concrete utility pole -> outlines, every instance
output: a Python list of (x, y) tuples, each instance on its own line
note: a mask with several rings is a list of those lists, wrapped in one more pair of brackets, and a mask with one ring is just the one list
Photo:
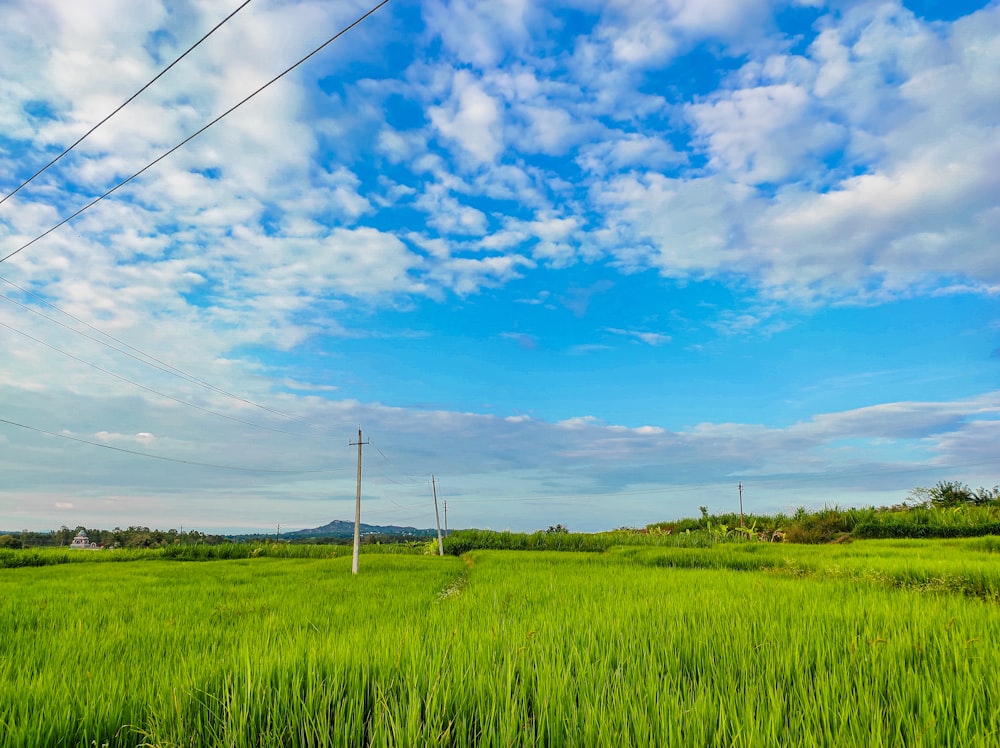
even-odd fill
[(443, 500), (444, 516), (444, 529), (445, 537), (448, 537), (448, 532), (447, 509), (447, 500)]
[(361, 485), (362, 453), (362, 446), (368, 444), (368, 441), (362, 441), (362, 432), (359, 427), (358, 436), (358, 441), (349, 443), (352, 447), (356, 444), (358, 448), (357, 469), (357, 481), (356, 504), (354, 532), (352, 563), (352, 574), (358, 574), (360, 538)]
[(742, 497), (742, 482), (739, 482), (738, 486), (739, 494), (740, 518), (741, 523), (741, 527), (745, 527), (744, 519)]
[(436, 519), (437, 533), (439, 548), (439, 555), (444, 556), (443, 548), (443, 544), (441, 530), (441, 524), (440, 515), (438, 509), (438, 505), (436, 489), (436, 484), (434, 475), (432, 473), (432, 486), (434, 501)]

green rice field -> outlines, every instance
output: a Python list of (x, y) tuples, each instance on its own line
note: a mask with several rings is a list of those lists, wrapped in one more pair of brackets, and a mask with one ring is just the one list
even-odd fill
[(603, 552), (473, 551), (461, 557), (365, 553), (358, 577), (350, 575), (350, 557), (255, 557), (199, 561), (141, 557), (125, 563), (78, 563), (0, 569), (0, 746), (701, 746), (1000, 746), (1000, 540), (988, 537), (962, 540), (866, 541), (836, 546), (726, 543), (707, 548), (617, 547)]

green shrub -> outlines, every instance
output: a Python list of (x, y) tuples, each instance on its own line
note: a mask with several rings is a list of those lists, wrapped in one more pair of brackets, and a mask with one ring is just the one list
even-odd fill
[(1000, 522), (994, 522), (975, 525), (952, 525), (921, 523), (898, 522), (870, 523), (859, 525), (854, 532), (855, 537), (872, 539), (885, 538), (950, 538), (975, 537), (993, 535), (1000, 535)]

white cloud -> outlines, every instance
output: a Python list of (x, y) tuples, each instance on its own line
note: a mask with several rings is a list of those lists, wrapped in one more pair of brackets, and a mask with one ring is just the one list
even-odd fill
[(707, 141), (707, 149), (711, 155), (711, 165), (735, 181), (781, 183), (791, 178), (797, 181), (815, 171), (823, 156), (844, 143), (845, 137), (844, 128), (827, 120), (822, 113), (809, 112), (809, 94), (804, 88), (787, 83), (738, 90), (729, 95), (717, 95), (708, 103), (690, 105), (690, 114), (696, 123), (699, 136)]
[(639, 435), (659, 435), (667, 433), (665, 429), (659, 427), (649, 426), (642, 426), (635, 429), (635, 433)]
[(716, 318), (708, 323), (711, 328), (726, 336), (746, 336), (750, 334), (766, 337), (776, 334), (788, 328), (788, 323), (778, 318), (781, 310), (780, 305), (767, 305), (747, 310), (721, 310)]
[(595, 35), (609, 45), (614, 60), (625, 65), (640, 66), (663, 62), (689, 48), (694, 42), (709, 39), (725, 40), (731, 43), (745, 44), (761, 39), (753, 32), (765, 30), (769, 19), (770, 3), (766, 0), (642, 0), (630, 2), (618, 0), (607, 4), (604, 15)]
[(621, 329), (619, 328), (608, 327), (604, 330), (616, 335), (632, 338), (648, 345), (653, 346), (658, 346), (671, 342), (671, 336), (661, 333)]
[(912, 158), (898, 167), (846, 180), (839, 189), (820, 195), (787, 194), (763, 214), (755, 229), (755, 239), (775, 253), (784, 250), (791, 262), (775, 265), (766, 280), (770, 284), (801, 296), (806, 292), (856, 295), (860, 297), (894, 295), (920, 289), (922, 285), (940, 276), (966, 277), (990, 285), (1000, 280), (1000, 260), (994, 250), (999, 217), (990, 196), (1000, 190), (1000, 176), (986, 165), (1000, 157), (1000, 145), (974, 143), (961, 155), (947, 146)]
[(462, 204), (454, 197), (439, 190), (435, 189), (426, 191), (415, 200), (415, 205), (429, 214), (428, 223), (444, 235), (450, 234), (478, 236), (484, 234), (487, 229), (487, 220), (485, 214), (481, 211), (468, 205)]
[(613, 131), (604, 134), (603, 138), (581, 147), (577, 160), (583, 168), (598, 175), (630, 168), (640, 168), (654, 170), (663, 170), (685, 164), (687, 160), (686, 155), (677, 152), (671, 145), (659, 137), (644, 134)]
[[(329, 221), (330, 214), (342, 216), (346, 221), (354, 221), (372, 210), (370, 201), (358, 193), (361, 183), (355, 174), (343, 166), (321, 175), (319, 181), (321, 185), (330, 185), (325, 195), (317, 189), (309, 196), (314, 217), (322, 217)], [(284, 207), (290, 212), (295, 208), (302, 208), (302, 201), (289, 201)]]
[(432, 124), (447, 139), (457, 142), (466, 153), (481, 162), (493, 162), (499, 155), (502, 148), (501, 122), (499, 105), (467, 71), (459, 70), (454, 75), (448, 100), (441, 106), (431, 107), (428, 112)]
[(592, 199), (606, 214), (612, 233), (605, 236), (609, 249), (623, 266), (629, 269), (657, 267), (666, 275), (678, 277), (698, 276), (755, 269), (746, 265), (748, 250), (739, 246), (736, 226), (740, 217), (754, 201), (748, 189), (718, 177), (694, 179), (672, 179), (655, 173), (640, 174), (632, 173), (594, 185)]
[(599, 420), (592, 416), (582, 416), (564, 420), (557, 423), (556, 426), (563, 429), (574, 430), (581, 430), (595, 424), (599, 424)]
[[(705, 177), (671, 178), (641, 171), (593, 184), (592, 201), (606, 215), (602, 243), (625, 268), (655, 267), (672, 277), (726, 277), (733, 272), (751, 279), (769, 296), (804, 301), (847, 299), (866, 301), (928, 291), (948, 277), (960, 282), (956, 286), (987, 291), (1000, 281), (1000, 253), (995, 246), (1000, 222), (994, 196), (1000, 193), (1000, 174), (990, 166), (1000, 160), (1000, 89), (994, 77), (982, 75), (998, 55), (990, 41), (1000, 33), (1000, 8), (989, 8), (956, 23), (942, 40), (903, 11), (865, 6), (853, 9), (839, 27), (831, 19), (806, 58), (770, 57), (748, 64), (734, 80), (741, 86), (689, 107), (715, 174)], [(738, 187), (761, 182), (779, 184), (774, 193)], [(885, 81), (880, 72), (890, 63), (903, 82)], [(842, 145), (844, 162), (826, 168), (825, 159), (836, 158)]]
[(563, 242), (541, 241), (532, 248), (532, 257), (549, 267), (558, 268), (568, 267), (574, 264), (578, 256), (576, 246)]
[(528, 152), (536, 152), (554, 155), (561, 155), (586, 137), (588, 129), (575, 122), (571, 114), (564, 109), (551, 106), (541, 106), (523, 105), (518, 111), (527, 121), (526, 131), (521, 140), (521, 150)]
[[(996, 446), (1000, 441), (1000, 419), (985, 419), (972, 422), (960, 429), (953, 430), (939, 436), (936, 441), (937, 452), (936, 463), (946, 466), (951, 465), (974, 465), (979, 467), (979, 474), (983, 476), (982, 481), (988, 488), (998, 484), (995, 469), (998, 459)], [(952, 472), (962, 474), (960, 469)], [(974, 484), (974, 480), (970, 478), (970, 482)]]
[(449, 2), (434, 0), (423, 5), (423, 11), (430, 33), (439, 35), (447, 49), (461, 62), (482, 67), (490, 67), (499, 64), (507, 54), (523, 46), (529, 35), (528, 20), (539, 12), (525, 0), (501, 0), (489, 3), (480, 3), (473, 0), (453, 0)]
[(565, 240), (575, 233), (580, 228), (580, 220), (574, 216), (564, 218), (556, 217), (543, 217), (526, 224), (525, 228), (533, 234), (544, 240), (551, 241)]
[[(421, 289), (410, 274), (422, 261), (394, 235), (366, 227), (354, 229), (335, 228), (321, 238), (296, 240), (291, 238), (278, 239), (241, 232), (234, 237), (238, 243), (228, 247), (231, 253), (240, 253), (249, 263), (254, 256), (268, 271), (233, 280), (251, 298), (259, 294), (276, 295), (303, 293), (315, 296), (329, 292), (358, 296), (394, 292), (410, 292)], [(218, 272), (225, 271), (218, 265)]]
[(482, 288), (500, 285), (520, 276), (522, 268), (534, 267), (532, 261), (520, 255), (505, 255), (478, 258), (452, 257), (436, 265), (429, 273), (429, 277), (442, 286), (449, 288), (459, 295), (466, 295), (479, 292)]
[(391, 128), (383, 126), (378, 135), (377, 144), (380, 151), (393, 163), (402, 163), (412, 160), (426, 148), (426, 143), (419, 133), (411, 132), (400, 132)]
[(516, 246), (530, 238), (528, 232), (520, 228), (506, 229), (494, 232), (483, 238), (480, 243), (483, 248), (495, 250), (505, 250)]

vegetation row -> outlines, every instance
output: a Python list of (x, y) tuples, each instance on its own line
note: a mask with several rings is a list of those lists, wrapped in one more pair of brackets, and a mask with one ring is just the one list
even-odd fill
[[(913, 489), (908, 502), (890, 507), (847, 508), (829, 507), (811, 511), (801, 508), (792, 514), (711, 514), (706, 506), (700, 507), (700, 517), (598, 533), (573, 533), (561, 524), (533, 533), (468, 529), (453, 531), (443, 541), (445, 553), (458, 556), (473, 550), (537, 550), (602, 552), (617, 546), (711, 547), (721, 542), (760, 542), (813, 543), (843, 542), (855, 539), (954, 538), (1000, 535), (1000, 487), (972, 489), (959, 482), (942, 482), (933, 487)], [(196, 532), (160, 531), (142, 527), (109, 530), (65, 527), (51, 533), (12, 533), (0, 535), (0, 567), (48, 565), (84, 561), (120, 561), (146, 559), (198, 560), (247, 558), (253, 556), (326, 558), (349, 553), (347, 539), (315, 537), (291, 542), (260, 536), (243, 536), (241, 543), (222, 536)], [(362, 540), (365, 553), (436, 553), (436, 540), (418, 542), (408, 537), (369, 535)], [(115, 553), (94, 554), (65, 550), (73, 536), (83, 529), (94, 543)]]

